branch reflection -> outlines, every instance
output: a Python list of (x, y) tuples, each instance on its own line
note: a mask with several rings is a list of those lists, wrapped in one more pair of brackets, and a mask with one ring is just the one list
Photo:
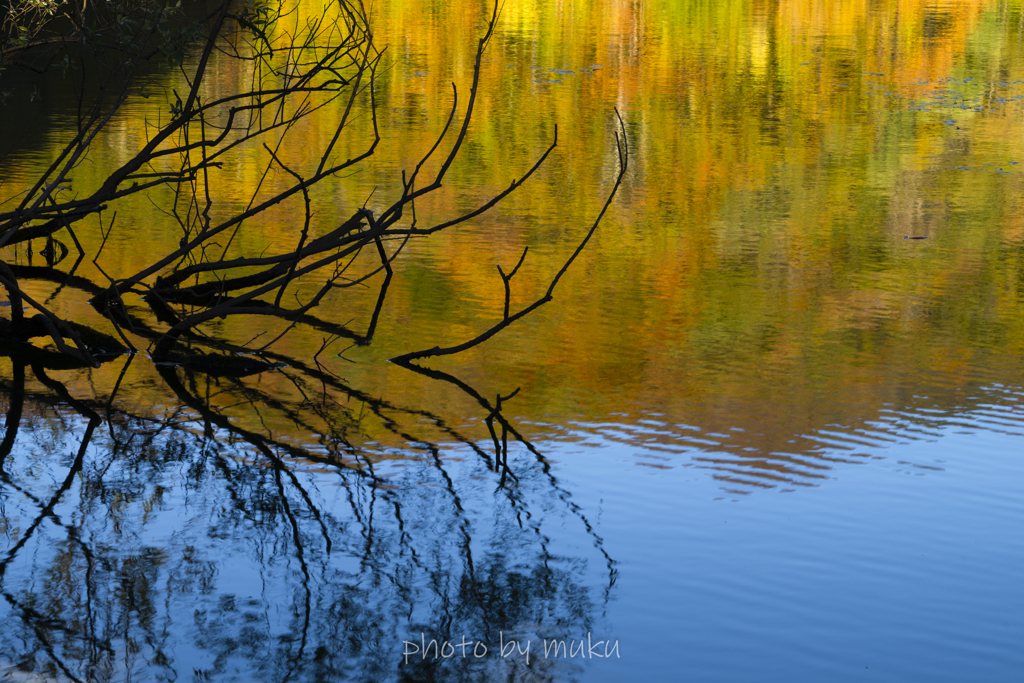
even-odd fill
[[(180, 367), (158, 366), (160, 376), (181, 405), (166, 413), (116, 407), (112, 396), (78, 399), (47, 373), (45, 351), (26, 359), (7, 349), (12, 380), (0, 383), (6, 426), (0, 454), (0, 532), (7, 546), (0, 560), (1, 615), (7, 636), (0, 645), (0, 667), (64, 680), (105, 681), (140, 676), (289, 681), (324, 680), (548, 680), (564, 677), (573, 660), (538, 657), (542, 639), (576, 639), (601, 627), (602, 604), (609, 599), (616, 571), (598, 536), (540, 454), (501, 413), (501, 402), (489, 403), (465, 382), (447, 377), (480, 402), (496, 446), (495, 456), (427, 410), (404, 408), (360, 394), (321, 368), (295, 363), (283, 371), (303, 398), (293, 402), (236, 378), (217, 377)], [(406, 449), (371, 449), (350, 438), (370, 416), (407, 443)], [(217, 405), (225, 393), (248, 402), (260, 413), (262, 430), (241, 427)], [(440, 644), (481, 643), (488, 655), (402, 654), (432, 640)], [(533, 656), (501, 656), (500, 644), (533, 642)], [(422, 432), (427, 421), (443, 432), (443, 441)], [(313, 440), (297, 443), (296, 433), (316, 434)]]

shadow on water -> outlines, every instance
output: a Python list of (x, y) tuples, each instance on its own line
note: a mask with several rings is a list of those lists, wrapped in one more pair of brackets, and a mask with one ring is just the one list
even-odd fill
[[(357, 393), (318, 368), (300, 367), (297, 377), (322, 386), (301, 405), (280, 400), (253, 386), (170, 366), (159, 367), (160, 375), (181, 403), (164, 416), (114, 408), (114, 396), (78, 399), (50, 375), (40, 352), (27, 359), (8, 350), (12, 378), (0, 387), (6, 399), (6, 428), (0, 452), (0, 529), (9, 543), (0, 563), (5, 631), (0, 661), (13, 671), (37, 672), (59, 680), (123, 680), (128, 674), (175, 678), (190, 670), (193, 680), (478, 680), (498, 676), (507, 680), (548, 680), (572, 676), (573, 659), (537, 656), (545, 640), (579, 639), (599, 627), (615, 581), (615, 564), (584, 515), (534, 446), (467, 384), (502, 432), (494, 457), (426, 410), (407, 410)], [(318, 415), (332, 428), (318, 434), (320, 449), (292, 443), (269, 427), (259, 433), (237, 426), (210, 402), (211, 395), (224, 391), (249, 400), (266, 416), (283, 416), (302, 428), (305, 414)], [(356, 402), (409, 444), (414, 455), (372, 451), (351, 443), (339, 397)], [(408, 431), (401, 418), (431, 419), (456, 446), (442, 445)], [(509, 465), (507, 436), (521, 442), (535, 460)]]

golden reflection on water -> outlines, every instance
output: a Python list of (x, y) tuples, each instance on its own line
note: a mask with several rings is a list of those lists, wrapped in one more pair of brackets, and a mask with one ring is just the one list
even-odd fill
[[(693, 456), (687, 461), (744, 487), (816, 483), (828, 466), (821, 444), (880, 447), (895, 437), (885, 412), (971, 405), (988, 383), (1021, 386), (1024, 325), (1021, 307), (1024, 74), (1020, 2), (665, 2), (507, 3), (483, 67), (480, 96), (468, 143), (441, 196), (416, 207), (422, 225), (473, 208), (523, 174), (559, 131), (557, 152), (530, 183), (482, 220), (409, 247), (400, 260), (373, 343), (328, 362), (360, 392), (411, 408), (426, 406), (474, 438), (485, 438), (478, 406), (464, 396), (384, 362), (397, 353), (467, 340), (499, 319), (502, 287), (495, 266), (511, 267), (527, 245), (530, 253), (513, 286), (513, 305), (535, 300), (593, 219), (614, 176), (613, 107), (622, 112), (631, 138), (633, 166), (613, 209), (549, 305), (472, 353), (431, 363), (466, 380), (486, 397), (523, 387), (508, 409), (530, 425), (531, 437), (611, 429), (614, 437)], [(451, 104), (453, 80), (466, 102), (474, 47), (485, 25), (488, 3), (459, 1), (429, 5), (392, 0), (374, 5), (375, 41), (387, 48), (376, 91), (384, 140), (372, 170), (337, 181), (315, 205), (321, 231), (333, 227), (364, 202), (374, 210), (387, 206), (398, 192), (401, 170), (412, 167), (440, 130)], [(155, 251), (177, 242), (169, 221), (142, 199), (118, 210), (119, 230), (103, 256), (117, 275), (139, 269)], [(163, 99), (135, 99), (75, 181), (84, 190), (144, 139), (146, 123), (166, 114)], [(298, 203), (246, 232), (241, 247), (251, 254), (295, 241)], [(254, 157), (224, 170), (211, 190), (233, 207), (246, 203), (264, 162)], [(321, 307), (318, 316), (364, 329), (377, 299), (372, 287), (340, 296)], [(174, 403), (151, 367), (137, 361), (118, 399), (159, 406)], [(282, 413), (257, 417), (244, 405), (228, 409), (243, 424), (261, 424), (301, 443), (310, 433)], [(331, 117), (304, 127), (287, 157), (298, 166), (333, 130)], [(275, 349), (308, 363), (323, 335), (300, 328)], [(351, 417), (354, 439), (394, 444), (396, 436), (379, 423)], [(298, 390), (284, 372), (252, 379), (266, 393), (294, 397)], [(265, 321), (229, 320), (212, 330), (243, 342)], [(246, 72), (225, 70), (214, 89), (227, 92), (246, 83)], [(5, 173), (12, 183), (30, 177), (39, 167), (14, 164)], [(173, 75), (155, 74), (151, 91), (169, 92)], [(364, 117), (348, 142), (358, 147), (368, 129)], [(81, 301), (65, 296), (54, 310), (79, 310)], [(80, 378), (113, 387), (106, 370)], [(654, 419), (660, 433), (644, 435), (644, 420)], [(53, 155), (60, 138), (52, 135), (43, 146)], [(659, 464), (671, 468), (684, 462), (677, 454)], [(222, 386), (223, 407), (238, 399)], [(44, 300), (56, 285), (37, 285)]]

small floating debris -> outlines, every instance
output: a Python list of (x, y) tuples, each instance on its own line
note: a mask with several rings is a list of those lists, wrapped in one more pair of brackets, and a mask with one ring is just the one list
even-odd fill
[(903, 239), (917, 240), (921, 240), (928, 239), (928, 236), (904, 236)]

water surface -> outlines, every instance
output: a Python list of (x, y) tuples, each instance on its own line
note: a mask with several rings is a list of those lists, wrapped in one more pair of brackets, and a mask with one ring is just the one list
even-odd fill
[[(370, 345), (340, 341), (314, 365), (324, 332), (301, 325), (276, 347), (291, 367), (240, 380), (214, 378), (125, 356), (94, 370), (43, 370), (4, 356), (0, 369), (7, 418), (1, 486), (3, 666), (77, 680), (373, 680), (1014, 681), (1024, 667), (1024, 589), (1020, 588), (1024, 421), (1023, 307), (1024, 15), (1018, 2), (906, 3), (662, 2), (507, 3), (483, 65), (481, 96), (467, 146), (442, 195), (416, 208), (423, 223), (474, 207), (524, 173), (558, 132), (558, 149), (534, 179), (484, 218), (408, 247), (400, 258)], [(377, 88), (384, 141), (371, 169), (336, 183), (317, 199), (317, 229), (328, 230), (362, 204), (382, 209), (443, 124), (455, 80), (464, 96), (488, 6), (463, 2), (428, 7), (391, 0), (372, 7), (377, 43), (390, 46)], [(625, 119), (633, 161), (616, 203), (550, 303), (478, 349), (427, 364), (459, 379), (470, 390), (387, 363), (396, 353), (465, 341), (500, 318), (503, 289), (495, 265), (508, 269), (530, 247), (513, 285), (513, 306), (537, 298), (600, 209), (615, 174), (613, 107)], [(149, 249), (178, 242), (171, 223), (142, 198), (119, 212), (120, 230), (105, 248), (105, 265), (115, 277), (139, 268)], [(3, 124), (4, 193), (25, 183), (66, 139), (70, 114), (50, 97), (38, 105), (40, 131), (27, 143)], [(139, 140), (165, 101), (135, 97), (74, 181), (83, 190)], [(317, 315), (365, 331), (377, 302), (379, 281), (324, 302)], [(520, 388), (502, 412), (521, 437), (508, 435), (508, 472), (501, 473), (481, 403)], [(284, 207), (240, 246), (256, 252), (294, 241), (296, 207)], [(212, 187), (228, 204), (246, 202), (259, 164), (240, 161)], [(59, 311), (82, 310), (85, 294), (39, 279), (30, 291)], [(240, 343), (255, 335), (254, 322), (229, 320), (210, 331)], [(544, 657), (544, 646), (588, 639), (587, 656)], [(464, 638), (488, 652), (440, 658), (442, 646)], [(329, 128), (314, 121), (298, 135), (313, 146)], [(437, 639), (439, 657), (402, 654)], [(174, 74), (152, 73), (152, 91), (170, 87)], [(245, 82), (226, 69), (218, 88)], [(105, 282), (86, 262), (77, 273)]]

